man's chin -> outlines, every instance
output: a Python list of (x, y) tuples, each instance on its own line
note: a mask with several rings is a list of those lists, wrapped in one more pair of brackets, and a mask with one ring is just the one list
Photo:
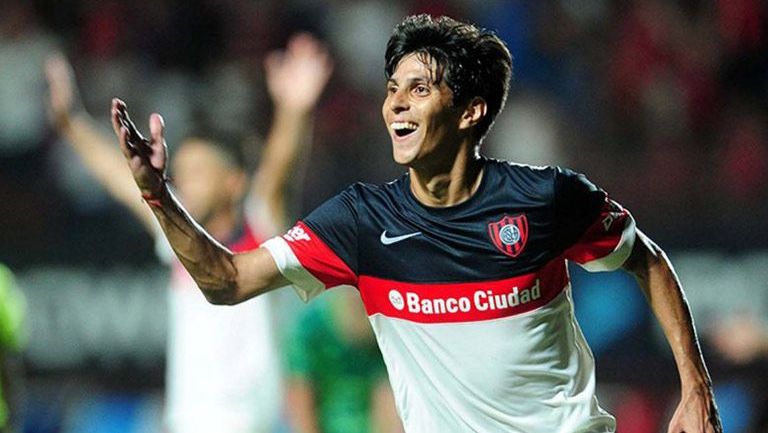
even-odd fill
[(393, 151), (393, 159), (396, 164), (407, 167), (411, 166), (415, 159), (415, 156), (409, 153)]
[(400, 166), (403, 167), (408, 168), (412, 168), (413, 166), (413, 161), (411, 160), (401, 160), (395, 159), (394, 162)]

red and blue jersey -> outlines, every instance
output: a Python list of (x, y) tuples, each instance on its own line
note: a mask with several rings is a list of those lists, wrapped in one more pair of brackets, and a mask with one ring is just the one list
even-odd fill
[(335, 286), (346, 284), (358, 287), (386, 362), (401, 416), (407, 432), (499, 431), (520, 432), (610, 432), (616, 428), (612, 417), (600, 409), (594, 397), (594, 372), (592, 356), (573, 317), (566, 260), (574, 261), (591, 270), (612, 270), (623, 264), (632, 249), (635, 233), (632, 216), (582, 175), (562, 168), (529, 166), (485, 159), (480, 186), (469, 199), (455, 206), (441, 208), (425, 207), (411, 194), (409, 174), (382, 186), (356, 184), (325, 203), (284, 234), (265, 243), (281, 270), (305, 300)]

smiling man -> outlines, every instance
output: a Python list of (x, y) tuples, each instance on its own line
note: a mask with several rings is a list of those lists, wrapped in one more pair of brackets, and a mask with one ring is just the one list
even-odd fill
[(387, 95), (381, 111), (391, 137), (394, 161), (409, 168), (401, 178), (381, 186), (355, 184), (318, 208), (282, 236), (273, 238), (251, 253), (234, 254), (213, 241), (182, 209), (166, 185), (163, 123), (158, 114), (150, 118), (151, 139), (131, 140), (133, 126), (125, 120), (125, 106), (118, 100), (113, 101), (113, 124), (135, 179), (179, 257), (212, 304), (235, 304), (291, 282), (302, 299), (308, 300), (330, 288), (344, 284), (357, 286), (387, 365), (397, 405), (407, 433), (449, 432), (590, 433), (615, 431), (615, 419), (599, 407), (595, 395), (594, 361), (574, 317), (566, 261), (575, 261), (590, 270), (626, 269), (636, 276), (673, 349), (681, 381), (681, 401), (670, 423), (669, 432), (704, 433), (721, 432), (709, 378), (681, 287), (664, 253), (638, 229), (629, 213), (581, 175), (556, 167), (532, 167), (480, 157), (478, 147), (504, 104), (511, 74), (511, 57), (505, 45), (490, 32), (450, 19), (422, 15), (408, 18), (396, 27), (386, 50)]

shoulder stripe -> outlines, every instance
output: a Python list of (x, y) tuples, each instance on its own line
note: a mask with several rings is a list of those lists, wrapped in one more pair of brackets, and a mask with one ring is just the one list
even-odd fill
[(325, 285), (305, 269), (301, 265), (298, 259), (286, 242), (282, 237), (277, 236), (262, 243), (261, 247), (267, 249), (270, 253), (280, 272), (290, 283), (302, 301), (307, 302), (324, 291)]
[(607, 271), (616, 269), (623, 264), (631, 252), (635, 237), (635, 221), (629, 212), (610, 200), (606, 200), (606, 203), (601, 213), (584, 234), (581, 239), (563, 254), (566, 258), (580, 264), (584, 268), (590, 271)]
[[(297, 266), (321, 282), (327, 289), (341, 285), (356, 285), (357, 277), (347, 264), (311, 229), (300, 220), (295, 226), (286, 232), (282, 237), (273, 239), (281, 239), (288, 248), (297, 263), (288, 263), (293, 267)], [(287, 274), (286, 278), (291, 279)]]

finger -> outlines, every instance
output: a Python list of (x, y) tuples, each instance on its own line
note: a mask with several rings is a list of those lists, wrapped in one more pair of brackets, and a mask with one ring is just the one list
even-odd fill
[(122, 153), (126, 159), (130, 159), (136, 154), (130, 147), (128, 143), (128, 133), (127, 129), (121, 127), (116, 131), (118, 138), (118, 140)]
[(279, 51), (273, 51), (266, 56), (264, 60), (264, 67), (267, 73), (277, 72), (280, 65), (282, 64), (285, 57), (284, 53)]
[(147, 160), (152, 154), (152, 149), (150, 144), (147, 140), (142, 138), (137, 140), (136, 141), (134, 133), (132, 133), (130, 129), (124, 127), (128, 133), (126, 141), (127, 146), (137, 155)]
[(136, 154), (141, 156), (145, 156), (149, 153), (149, 149), (143, 137), (138, 132), (133, 124), (128, 117), (126, 104), (118, 98), (114, 98), (112, 102), (112, 118), (113, 128), (118, 136), (121, 136), (124, 129), (127, 133), (124, 145), (132, 154)]
[(129, 130), (122, 125), (119, 130), (118, 136), (121, 149), (124, 156), (129, 159), (133, 158), (134, 156), (138, 156), (143, 161), (148, 161), (150, 151), (148, 145), (144, 142), (140, 142), (138, 145), (131, 142), (131, 135)]
[(148, 142), (138, 130), (135, 125), (131, 120), (127, 111), (125, 104), (123, 103), (122, 105), (118, 104), (118, 120), (121, 126), (127, 129), (128, 133), (128, 145), (141, 156), (146, 157), (151, 153), (151, 150)]
[(116, 135), (120, 136), (120, 129), (121, 125), (120, 116), (120, 112), (119, 107), (125, 104), (121, 100), (117, 98), (113, 98), (111, 101), (111, 106), (110, 110), (113, 129)]
[(289, 51), (292, 57), (307, 64), (318, 71), (315, 72), (320, 74), (323, 79), (327, 79), (330, 75), (333, 69), (333, 63), (326, 45), (309, 33), (301, 33), (293, 38)]
[(127, 133), (125, 141), (125, 147), (134, 155), (138, 155), (146, 159), (151, 154), (151, 150), (147, 141), (141, 134), (128, 116), (128, 111), (124, 102), (116, 98), (112, 100), (112, 126), (118, 135), (122, 134), (123, 128)]
[(150, 132), (152, 140), (152, 145), (162, 144), (164, 140), (164, 136), (165, 128), (164, 120), (161, 115), (157, 113), (153, 113), (150, 117), (149, 122)]
[(166, 163), (165, 130), (165, 125), (164, 120), (161, 115), (154, 113), (150, 116), (149, 121), (150, 125), (151, 143), (150, 141), (151, 150), (150, 163), (157, 169), (163, 171)]
[(118, 107), (119, 118), (118, 118), (122, 126), (123, 126), (128, 130), (130, 139), (136, 142), (141, 141), (143, 138), (137, 129), (135, 125), (131, 120), (126, 107), (124, 103), (123, 105)]
[(302, 32), (293, 36), (288, 43), (287, 50), (292, 53), (296, 53), (298, 55), (306, 55), (318, 51), (320, 45), (318, 40), (312, 35), (306, 32)]
[(321, 47), (320, 51), (313, 53), (312, 57), (307, 59), (312, 68), (312, 74), (309, 78), (308, 82), (313, 83), (313, 87), (318, 91), (322, 91), (322, 90), (328, 82), (333, 73), (334, 68), (334, 64), (330, 54), (326, 51), (324, 47)]

